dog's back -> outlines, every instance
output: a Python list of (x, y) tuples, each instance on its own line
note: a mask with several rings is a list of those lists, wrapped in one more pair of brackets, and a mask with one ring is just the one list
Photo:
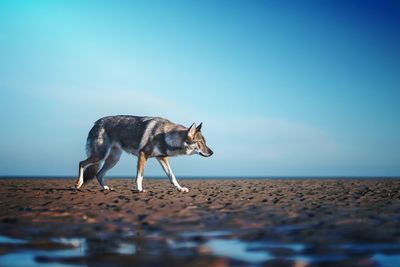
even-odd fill
[(147, 117), (123, 115), (116, 116), (110, 116), (102, 118), (95, 122), (95, 124), (89, 133), (87, 141), (87, 154), (102, 153), (102, 148), (106, 149), (110, 146), (114, 145), (118, 146), (125, 151), (132, 154), (137, 155), (140, 150), (146, 145), (150, 138), (169, 131), (176, 130), (185, 130), (185, 127), (173, 123), (166, 119), (158, 117)]
[(93, 127), (88, 134), (87, 143), (87, 153), (90, 154), (101, 152), (102, 151), (98, 151), (99, 147), (107, 148), (113, 144), (118, 145), (124, 150), (134, 154), (138, 150), (140, 142), (147, 125), (151, 119), (146, 117), (120, 115), (118, 116), (110, 116), (102, 118), (96, 121)]

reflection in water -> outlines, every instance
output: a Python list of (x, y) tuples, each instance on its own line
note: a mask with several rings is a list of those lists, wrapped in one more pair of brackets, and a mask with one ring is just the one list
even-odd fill
[(103, 239), (67, 238), (52, 238), (48, 246), (36, 246), (42, 244), (4, 236), (0, 236), (0, 247), (4, 253), (0, 258), (0, 266), (54, 266), (58, 267), (90, 265), (85, 259), (102, 255), (123, 255), (135, 257), (157, 255), (167, 252), (172, 256), (179, 257), (201, 257), (198, 248), (207, 248), (207, 254), (256, 266), (262, 265), (271, 260), (281, 260), (314, 265), (327, 262), (340, 264), (341, 260), (347, 261), (360, 256), (377, 266), (388, 267), (398, 266), (400, 259), (400, 244), (379, 244), (375, 243), (353, 244), (325, 244), (323, 253), (312, 250), (319, 245), (313, 244), (285, 243), (254, 241), (248, 241), (238, 238), (234, 238), (234, 233), (228, 231), (194, 232), (181, 234), (176, 238), (167, 238), (165, 242), (160, 239), (125, 239), (111, 238)]
[(386, 244), (378, 243), (366, 243), (362, 244), (344, 244), (339, 247), (349, 250), (353, 252), (358, 252), (362, 253), (366, 252), (383, 251), (396, 251), (400, 250), (400, 244), (395, 244), (397, 243), (392, 244), (384, 243)]
[(136, 247), (132, 242), (128, 243), (127, 241), (119, 240), (121, 241), (109, 239), (95, 239), (73, 238), (56, 238), (51, 240), (56, 243), (66, 244), (78, 249), (80, 253), (77, 255), (69, 255), (72, 256), (84, 256), (90, 254), (94, 255), (104, 253), (115, 254), (128, 255), (132, 255), (136, 253)]
[(261, 263), (265, 261), (273, 259), (273, 258), (268, 252), (264, 251), (250, 251), (248, 244), (235, 239), (231, 240), (214, 239), (207, 242), (207, 246), (209, 247), (213, 254), (234, 259), (239, 260), (250, 263)]
[(12, 238), (4, 236), (0, 236), (0, 244), (21, 244), (29, 242), (24, 240)]
[(377, 253), (379, 254), (374, 254), (372, 258), (377, 264), (378, 266), (387, 267), (398, 267), (400, 264), (400, 255), (388, 255)]
[[(214, 254), (218, 256), (222, 256), (255, 264), (265, 262), (265, 261), (277, 259), (282, 260), (292, 260), (298, 262), (310, 263), (317, 262), (336, 261), (343, 260), (347, 258), (345, 255), (308, 255), (304, 254), (305, 245), (301, 244), (276, 243), (268, 242), (270, 243), (262, 242), (247, 242), (236, 239), (231, 240), (217, 239), (207, 241), (207, 245)], [(286, 249), (287, 256), (279, 256), (275, 255), (270, 251), (279, 250)]]
[[(55, 257), (59, 258), (66, 257), (71, 257), (84, 256), (85, 239), (81, 238), (63, 238), (51, 239), (52, 242), (70, 246), (70, 248), (66, 249), (48, 250), (31, 248), (28, 246), (33, 244), (25, 240), (15, 239), (3, 236), (0, 236), (0, 244), (6, 248), (7, 248), (7, 245), (14, 244), (13, 249), (10, 253), (0, 256), (0, 266), (8, 266), (23, 267), (30, 266), (32, 267), (47, 266), (43, 263), (39, 262), (38, 263), (36, 259), (40, 257)], [(66, 265), (61, 263), (53, 262), (46, 264), (49, 266), (59, 267), (72, 266), (79, 266), (70, 264)], [(18, 245), (22, 246), (19, 249)]]
[(134, 244), (124, 243), (120, 243), (115, 250), (115, 251), (117, 254), (126, 255), (132, 255), (136, 253), (136, 246)]
[(258, 242), (249, 242), (249, 249), (254, 250), (259, 250), (278, 249), (287, 249), (297, 253), (301, 252), (307, 247), (303, 244), (291, 243), (286, 243)]
[(180, 237), (181, 236), (185, 238), (191, 238), (199, 236), (207, 238), (208, 238), (226, 237), (232, 234), (232, 232), (230, 231), (220, 230), (218, 231), (208, 231), (190, 232), (186, 232), (180, 233)]
[[(37, 267), (44, 266), (43, 264), (36, 262), (35, 258), (38, 254), (38, 252), (36, 251), (22, 251), (24, 252), (15, 253), (11, 253), (4, 255), (0, 256), (0, 265), (3, 266), (26, 267), (27, 266), (33, 267)], [(50, 266), (53, 266), (57, 267), (61, 266), (65, 267), (66, 265), (62, 264), (53, 264)]]
[(79, 254), (84, 254), (84, 253), (87, 249), (86, 239), (84, 238), (52, 238), (51, 240), (52, 242), (61, 244), (68, 245), (74, 248), (79, 248)]

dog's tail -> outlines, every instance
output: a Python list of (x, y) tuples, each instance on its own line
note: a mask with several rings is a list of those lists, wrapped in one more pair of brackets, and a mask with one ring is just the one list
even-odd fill
[(84, 171), (83, 176), (83, 180), (84, 184), (85, 184), (95, 178), (100, 166), (100, 163), (96, 163), (96, 164), (91, 165), (87, 167)]

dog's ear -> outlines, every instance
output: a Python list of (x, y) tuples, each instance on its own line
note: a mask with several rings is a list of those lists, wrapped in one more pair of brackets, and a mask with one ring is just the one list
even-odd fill
[(197, 124), (193, 123), (188, 130), (188, 137), (192, 139), (192, 137), (193, 139), (196, 132), (196, 125)]
[(202, 121), (196, 128), (197, 131), (201, 131), (202, 125)]

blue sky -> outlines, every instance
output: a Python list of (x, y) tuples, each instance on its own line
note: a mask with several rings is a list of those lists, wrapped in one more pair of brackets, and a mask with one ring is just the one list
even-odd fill
[[(103, 116), (115, 114), (125, 114), (161, 116), (188, 126), (193, 122), (203, 122), (203, 131), (209, 145), (215, 152), (212, 158), (184, 157), (171, 159), (171, 164), (177, 176), (247, 176), (368, 175), (373, 176), (400, 175), (400, 4), (396, 1), (0, 1), (0, 104), (1, 108), (0, 175), (76, 175), (78, 161), (83, 159), (86, 136), (94, 121)], [(134, 176), (136, 159), (126, 154), (109, 175)], [(145, 171), (146, 176), (162, 175), (161, 169), (153, 159)]]

